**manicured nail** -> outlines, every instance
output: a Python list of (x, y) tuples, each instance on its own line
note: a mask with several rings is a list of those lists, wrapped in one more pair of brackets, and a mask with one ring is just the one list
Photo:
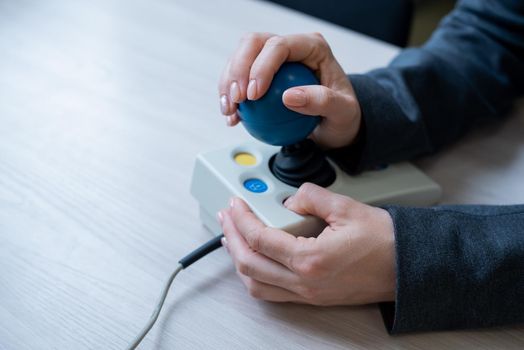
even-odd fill
[(223, 114), (227, 114), (229, 107), (229, 103), (227, 95), (224, 94), (220, 96), (220, 103), (221, 113)]
[(222, 226), (223, 223), (223, 214), (220, 210), (216, 215), (217, 219)]
[(286, 198), (283, 204), (286, 208), (290, 206), (293, 200), (293, 196), (288, 196), (290, 197)]
[(307, 97), (306, 93), (302, 90), (297, 88), (292, 88), (294, 89), (289, 89), (284, 92), (283, 99), (284, 99), (286, 104), (293, 107), (302, 107), (306, 105), (307, 101)]
[(227, 239), (228, 238), (224, 237), (221, 239), (221, 243), (222, 245), (225, 249), (228, 254), (230, 254), (229, 248), (228, 245)]
[(226, 122), (228, 126), (232, 126), (232, 118), (231, 116), (227, 116), (226, 118)]
[(233, 208), (234, 206), (235, 199), (233, 198), (231, 198), (229, 202), (230, 207)]
[(240, 102), (240, 91), (238, 83), (235, 81), (234, 80), (231, 84), (230, 89), (230, 97), (233, 102), (236, 103)]
[(257, 91), (257, 84), (255, 79), (251, 79), (248, 84), (247, 91), (247, 98), (250, 100), (256, 99), (255, 98)]

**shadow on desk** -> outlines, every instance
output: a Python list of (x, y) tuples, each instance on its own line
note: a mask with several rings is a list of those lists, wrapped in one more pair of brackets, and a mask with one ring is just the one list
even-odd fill
[[(326, 348), (339, 348), (335, 345), (345, 344), (345, 348), (370, 349), (395, 349), (399, 348), (422, 349), (454, 349), (446, 339), (454, 338), (455, 344), (463, 343), (455, 349), (469, 349), (472, 343), (478, 342), (478, 349), (489, 349), (482, 345), (485, 339), (499, 338), (499, 344), (504, 344), (503, 349), (521, 349), (517, 342), (512, 343), (510, 331), (521, 330), (524, 326), (503, 327), (468, 330), (410, 333), (391, 336), (386, 331), (378, 308), (375, 304), (370, 305), (347, 307), (322, 307), (293, 304), (268, 304), (266, 316), (270, 318), (276, 318), (292, 325), (292, 328), (301, 328), (302, 333), (325, 339)], [(317, 322), (319, 318), (325, 322)]]
[[(321, 348), (338, 349), (395, 349), (399, 348), (422, 349), (451, 349), (453, 344), (458, 349), (471, 348), (471, 344), (476, 344), (474, 349), (489, 349), (483, 344), (491, 344), (495, 341), (506, 349), (518, 349), (519, 339), (515, 340), (513, 331), (522, 329), (522, 326), (460, 331), (413, 333), (394, 336), (390, 336), (385, 328), (377, 305), (322, 307), (289, 303), (274, 303), (251, 299), (244, 290), (246, 297), (241, 303), (246, 302), (257, 307), (238, 307), (234, 311), (256, 320), (258, 324), (267, 324), (280, 329), (296, 340), (304, 337), (304, 345), (312, 342), (325, 345)], [(176, 314), (180, 306), (195, 298), (212, 296), (223, 287), (242, 288), (241, 283), (230, 284), (231, 280), (237, 278), (232, 265), (226, 265), (216, 275), (188, 289), (174, 299), (161, 315), (156, 333), (152, 334), (153, 349), (164, 349), (168, 344), (177, 343), (179, 330), (172, 330), (178, 324)], [(234, 322), (234, 318), (225, 317), (216, 321), (234, 332), (238, 324), (224, 325), (224, 322)], [(278, 344), (276, 348), (285, 350), (290, 344)], [(210, 348), (221, 348), (212, 344), (208, 344)], [(242, 345), (236, 341), (234, 345), (238, 348)], [(261, 344), (257, 348), (263, 349), (266, 344)], [(249, 338), (251, 334), (244, 334), (245, 338)], [(245, 349), (251, 348), (245, 343)], [(232, 301), (225, 299), (225, 304)], [(255, 309), (257, 313), (250, 313)]]

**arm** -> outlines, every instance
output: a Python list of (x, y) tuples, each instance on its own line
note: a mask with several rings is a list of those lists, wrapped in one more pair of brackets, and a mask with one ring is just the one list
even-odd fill
[(254, 297), (270, 301), (306, 303), (317, 305), (349, 305), (379, 302), (386, 326), (390, 333), (482, 327), (524, 322), (524, 205), (504, 206), (446, 206), (431, 208), (390, 207), (383, 209), (369, 206), (311, 184), (305, 184), (284, 203), (287, 208), (303, 215), (313, 215), (323, 219), (328, 225), (317, 238), (295, 237), (284, 231), (267, 227), (253, 214), (245, 203), (238, 199), (233, 200), (231, 208), (218, 214), (227, 241), (223, 243), (231, 255), (241, 279)]
[[(265, 300), (298, 302), (324, 305), (380, 302), (388, 329), (393, 332), (473, 327), (523, 322), (524, 266), (524, 214), (521, 206), (497, 207), (388, 208), (386, 212), (308, 185), (302, 187), (285, 206), (299, 213), (319, 216), (329, 223), (328, 230), (315, 239), (294, 238), (285, 232), (265, 227), (241, 203), (219, 215), (233, 260), (243, 281), (254, 296)], [(454, 15), (446, 20), (425, 48), (405, 51), (387, 68), (352, 77), (355, 89), (342, 83), (339, 68), (325, 43), (317, 36), (302, 35), (276, 38), (270, 42), (258, 37), (244, 42), (226, 69), (219, 87), (224, 115), (236, 112), (234, 102), (245, 99), (248, 81), (256, 81), (254, 100), (266, 91), (257, 84), (271, 81), (271, 72), (285, 60), (301, 60), (321, 75), (323, 87), (296, 87), (287, 91), (282, 100), (289, 108), (305, 114), (320, 115), (325, 119), (312, 137), (326, 148), (339, 148), (331, 153), (346, 170), (358, 170), (374, 164), (412, 158), (417, 155), (434, 151), (455, 139), (480, 120), (500, 118), (510, 107), (515, 97), (523, 91), (523, 65), (524, 39), (523, 2), (461, 1)], [(300, 105), (290, 97), (299, 95), (291, 90), (301, 90)], [(312, 55), (321, 52), (327, 53), (328, 60)], [(239, 123), (234, 114), (229, 125)], [(269, 73), (260, 71), (261, 67), (270, 68)], [(250, 68), (255, 57), (261, 60)], [(349, 129), (345, 135), (337, 133)], [(319, 66), (319, 61), (330, 65)]]
[[(359, 171), (375, 164), (406, 160), (422, 154), (433, 152), (455, 140), (478, 123), (503, 118), (516, 98), (524, 92), (524, 3), (516, 1), (483, 1), (468, 0), (460, 2), (455, 11), (444, 20), (429, 42), (421, 48), (405, 50), (386, 68), (350, 77), (362, 111), (362, 126), (357, 141), (352, 146), (332, 151), (332, 156), (348, 171)], [(396, 290), (395, 303), (381, 303), (381, 310), (388, 330), (392, 333), (412, 331), (465, 328), (524, 322), (524, 206), (466, 206), (423, 208), (387, 207), (394, 223), (396, 252)]]
[(455, 140), (471, 127), (485, 120), (501, 119), (508, 112), (516, 98), (524, 92), (524, 5), (522, 1), (504, 0), (496, 1), (474, 0), (462, 0), (451, 14), (445, 18), (430, 40), (421, 48), (405, 50), (393, 60), (389, 67), (375, 70), (363, 75), (352, 75), (350, 78), (362, 111), (362, 126), (358, 141), (351, 146), (332, 151), (331, 155), (347, 172), (357, 172), (373, 165), (410, 159), (416, 156), (433, 152)]
[(388, 211), (393, 219), (395, 231), (397, 285), (395, 303), (381, 303), (381, 309), (387, 329), (392, 333), (416, 331), (482, 327), (524, 322), (524, 205), (506, 206), (444, 206), (429, 208), (388, 207)]

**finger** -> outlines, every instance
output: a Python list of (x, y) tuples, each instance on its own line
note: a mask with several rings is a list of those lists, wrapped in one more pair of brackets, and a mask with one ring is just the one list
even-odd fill
[(298, 34), (300, 35), (274, 36), (268, 38), (260, 52), (253, 63), (249, 75), (249, 85), (247, 95), (248, 99), (255, 100), (263, 96), (269, 87), (274, 75), (285, 61), (302, 61), (311, 68), (317, 69), (319, 65), (309, 58), (315, 53), (322, 50), (314, 50), (320, 45), (317, 39), (309, 34)]
[(320, 85), (312, 85), (289, 88), (285, 91), (282, 98), (284, 105), (288, 108), (304, 115), (319, 116), (323, 117), (320, 123), (311, 135), (315, 142), (321, 145), (349, 145), (355, 136), (355, 132), (349, 132), (352, 130), (358, 130), (360, 126), (360, 119), (353, 121), (348, 118), (357, 113), (358, 104), (354, 96), (345, 90), (339, 91)]
[(219, 80), (219, 95), (220, 109), (222, 114), (227, 116), (236, 113), (237, 105), (233, 102), (231, 100), (229, 96), (229, 92), (228, 88), (226, 84), (227, 83), (226, 79), (231, 63), (229, 60), (228, 62), (224, 70), (223, 70), (221, 78)]
[(240, 121), (240, 119), (238, 115), (239, 114), (235, 112), (235, 113), (226, 117), (226, 124), (229, 126), (233, 126), (237, 125)]
[(317, 116), (322, 116), (330, 118), (339, 118), (348, 114), (348, 109), (353, 107), (355, 98), (350, 95), (332, 89), (321, 85), (310, 85), (306, 86), (294, 87), (286, 90), (283, 94), (282, 101), (286, 107), (292, 110), (306, 115)]
[(253, 62), (263, 47), (267, 39), (274, 35), (270, 33), (252, 33), (246, 35), (242, 38), (238, 47), (233, 55), (230, 59), (226, 69), (219, 81), (219, 92), (221, 96), (226, 95), (232, 103), (238, 103), (246, 99), (246, 93), (250, 69)]
[(285, 302), (306, 303), (305, 299), (299, 295), (293, 292), (283, 288), (267, 284), (253, 279), (249, 277), (243, 275), (239, 273), (239, 276), (246, 287), (250, 295), (255, 298), (274, 302)]
[(236, 112), (237, 108), (236, 104), (230, 101), (229, 96), (226, 94), (221, 94), (219, 99), (220, 105), (220, 110), (223, 115), (229, 115)]
[(307, 215), (309, 214), (320, 218), (324, 220), (328, 223), (334, 222), (342, 211), (344, 211), (354, 205), (355, 201), (348, 197), (336, 194), (324, 188), (311, 183), (304, 183), (295, 194), (287, 199), (284, 204), (287, 208), (301, 215)]
[(270, 259), (259, 253), (252, 250), (244, 239), (237, 230), (232, 220), (230, 210), (222, 211), (222, 228), (227, 240), (227, 248), (234, 262), (238, 272), (244, 275), (264, 283), (285, 288), (288, 286), (295, 286), (299, 284), (298, 276), (281, 264)]
[(284, 231), (268, 227), (260, 221), (250, 209), (245, 202), (238, 198), (233, 198), (231, 211), (233, 220), (238, 231), (243, 237), (252, 249), (282, 264), (292, 270), (292, 260), (297, 247), (297, 242), (296, 237)]

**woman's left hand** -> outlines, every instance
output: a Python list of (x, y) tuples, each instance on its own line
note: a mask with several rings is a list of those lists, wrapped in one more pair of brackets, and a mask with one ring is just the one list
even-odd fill
[(293, 197), (289, 198), (285, 204), (287, 208), (303, 215), (313, 215), (325, 220), (328, 225), (317, 238), (296, 237), (284, 231), (265, 226), (240, 198), (232, 198), (231, 207), (218, 213), (226, 239), (223, 243), (230, 254), (240, 277), (253, 297), (265, 300), (279, 302), (293, 302), (320, 305), (340, 305), (361, 304), (394, 300), (395, 286), (395, 259), (393, 222), (388, 212), (380, 208), (369, 206), (312, 184), (304, 184)]

